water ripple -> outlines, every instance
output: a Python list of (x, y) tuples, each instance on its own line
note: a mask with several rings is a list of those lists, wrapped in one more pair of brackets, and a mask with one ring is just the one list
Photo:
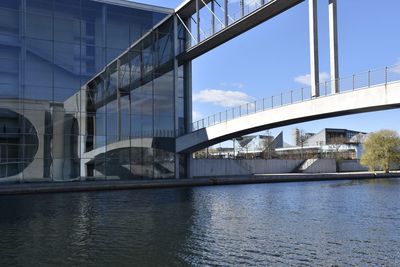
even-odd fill
[(400, 260), (400, 193), (400, 181), (395, 179), (355, 182), (326, 182), (228, 186), (175, 189), (35, 195), (29, 196), (4, 196), (0, 198), (0, 266), (74, 266), (78, 265), (95, 266), (264, 266), (400, 266)]

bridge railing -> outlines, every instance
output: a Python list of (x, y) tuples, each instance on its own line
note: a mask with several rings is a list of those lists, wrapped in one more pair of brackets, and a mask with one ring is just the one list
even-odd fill
[[(221, 12), (215, 12), (210, 16), (216, 16), (215, 24), (213, 29), (212, 25), (207, 25), (207, 30), (200, 27), (199, 40), (197, 40), (194, 37), (197, 34), (190, 33), (193, 37), (186, 42), (186, 47), (189, 48), (207, 39), (216, 33), (224, 29), (228, 26), (255, 11), (261, 7), (274, 0), (255, 0), (245, 1), (243, 7), (243, 14), (241, 10), (229, 13), (229, 7), (228, 10), (228, 23), (226, 26), (224, 17), (218, 15), (222, 12), (223, 16), (225, 11), (223, 7), (223, 1), (216, 0), (215, 3), (216, 9), (221, 9)], [(198, 23), (194, 20), (193, 20), (194, 24)], [(235, 4), (240, 5), (236, 1)], [(205, 6), (204, 9), (208, 9)]]
[[(335, 81), (326, 81), (321, 83), (320, 84), (320, 96), (316, 97), (312, 97), (310, 87), (301, 88), (296, 90), (292, 90), (251, 102), (219, 112), (192, 123), (192, 131), (194, 131), (245, 116), (266, 110), (315, 99), (321, 97), (332, 95), (332, 87)], [(377, 69), (352, 75), (344, 78), (340, 78), (337, 82), (339, 86), (339, 93), (342, 93), (350, 91), (366, 89), (371, 87), (400, 81), (400, 65), (394, 65), (394, 66)]]

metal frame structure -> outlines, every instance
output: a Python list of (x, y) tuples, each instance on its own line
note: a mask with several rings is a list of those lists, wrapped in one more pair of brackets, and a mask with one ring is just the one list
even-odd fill
[[(186, 31), (186, 42), (185, 50), (177, 55), (177, 64), (184, 64), (186, 75), (186, 90), (190, 91), (186, 98), (186, 102), (190, 102), (186, 107), (186, 117), (191, 113), (191, 61), (197, 57), (230, 40), (248, 30), (276, 16), (305, 1), (306, 0), (253, 0), (252, 4), (259, 3), (255, 9), (246, 11), (244, 6), (249, 3), (244, 0), (239, 0), (239, 9), (240, 13), (239, 17), (235, 20), (230, 16), (229, 3), (230, 0), (221, 0), (224, 4), (220, 4), (217, 0), (187, 0), (175, 9), (175, 15)], [(310, 94), (311, 98), (318, 98), (320, 95), (320, 88), (319, 73), (320, 75), (319, 60), (318, 27), (318, 17), (317, 2), (321, 0), (308, 0), (309, 20), (310, 76), (311, 80), (311, 90)], [(338, 37), (337, 22), (337, 0), (325, 0), (329, 2), (329, 20), (330, 54), (331, 94), (339, 93)], [(211, 16), (211, 34), (207, 37), (202, 28), (200, 11), (205, 8)], [(216, 4), (222, 11), (222, 18), (218, 17), (215, 10)], [(191, 116), (186, 119), (187, 125), (191, 124)], [(217, 30), (216, 23), (222, 26)]]

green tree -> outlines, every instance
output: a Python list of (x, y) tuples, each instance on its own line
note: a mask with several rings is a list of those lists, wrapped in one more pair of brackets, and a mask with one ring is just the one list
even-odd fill
[(394, 164), (398, 164), (400, 161), (400, 138), (396, 131), (388, 130), (382, 130), (371, 134), (366, 140), (364, 144), (364, 152), (361, 158), (361, 164), (368, 167), (370, 171), (375, 171), (376, 169), (380, 169), (388, 173), (390, 169)]

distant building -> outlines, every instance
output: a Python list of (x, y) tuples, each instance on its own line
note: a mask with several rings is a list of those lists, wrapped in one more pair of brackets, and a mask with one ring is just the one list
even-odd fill
[[(345, 144), (350, 143), (353, 137), (357, 135), (364, 135), (367, 133), (362, 132), (345, 129), (326, 128), (306, 139), (304, 145), (311, 146), (322, 145), (341, 144)], [(356, 143), (355, 142), (354, 138), (352, 143)]]
[(362, 145), (366, 138), (367, 134), (368, 133), (345, 129), (326, 128), (317, 133), (303, 133), (298, 129), (296, 128), (292, 130), (292, 138), (293, 146), (284, 148), (277, 148), (276, 152), (280, 157), (289, 158), (300, 158), (323, 157), (340, 157), (346, 159), (359, 159), (362, 154)]
[(301, 143), (305, 140), (313, 136), (315, 134), (313, 133), (309, 133), (303, 132), (299, 129), (298, 128), (294, 128), (293, 130), (292, 128), (292, 142), (293, 146), (301, 146)]
[(205, 157), (220, 158), (259, 158), (264, 156), (269, 155), (268, 157), (272, 157), (273, 152), (278, 148), (282, 148), (289, 145), (283, 141), (283, 132), (280, 132), (276, 137), (268, 135), (250, 135), (236, 138), (232, 140), (232, 147), (215, 147), (206, 149), (198, 152), (194, 154), (194, 157), (199, 158)]
[(326, 128), (317, 133), (306, 133), (296, 128), (292, 130), (292, 139), (293, 145), (285, 143), (283, 137), (283, 132), (280, 132), (276, 137), (269, 135), (249, 135), (233, 139), (232, 147), (212, 147), (195, 153), (195, 158), (263, 158), (267, 159), (274, 158), (297, 159), (308, 158), (330, 158), (355, 159), (360, 159), (363, 151), (363, 145), (368, 135), (367, 133), (353, 130), (334, 128)]

